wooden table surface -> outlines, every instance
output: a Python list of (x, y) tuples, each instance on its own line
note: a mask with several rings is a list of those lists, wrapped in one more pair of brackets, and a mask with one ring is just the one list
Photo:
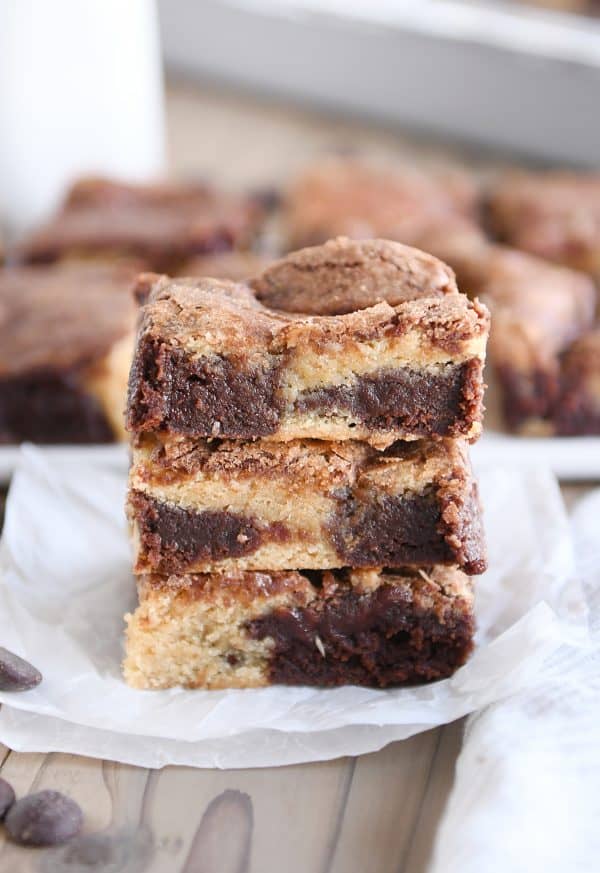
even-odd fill
[[(452, 784), (455, 761), (460, 747), (462, 727), (461, 721), (391, 745), (377, 753), (327, 762), (270, 769), (221, 771), (174, 767), (156, 771), (64, 754), (18, 754), (0, 747), (0, 774), (14, 786), (18, 796), (47, 787), (63, 791), (81, 803), (85, 816), (85, 839), (57, 850), (25, 850), (6, 842), (0, 828), (0, 873), (81, 873), (92, 870), (104, 873), (367, 873), (420, 873), (426, 869), (437, 826)], [(320, 151), (349, 144), (371, 152), (390, 153), (418, 160), (462, 160), (459, 154), (390, 132), (210, 91), (179, 87), (170, 89), (167, 109), (171, 162), (177, 174), (203, 176), (234, 185), (261, 185), (280, 181)], [(585, 487), (564, 490), (569, 502), (584, 491)]]

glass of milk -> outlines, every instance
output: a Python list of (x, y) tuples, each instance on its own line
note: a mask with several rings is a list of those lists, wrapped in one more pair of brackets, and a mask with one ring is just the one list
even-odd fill
[(0, 4), (0, 218), (12, 231), (22, 231), (49, 213), (59, 202), (67, 186), (79, 175), (108, 175), (135, 181), (152, 180), (163, 173), (165, 161), (163, 87), (157, 12), (152, 0), (4, 0)]

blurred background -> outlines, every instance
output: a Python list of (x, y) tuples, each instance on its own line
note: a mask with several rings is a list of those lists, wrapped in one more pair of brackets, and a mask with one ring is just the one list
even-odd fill
[[(597, 166), (600, 159), (600, 24), (598, 0), (462, 0), (159, 0), (128, 0), (89, 0), (84, 5), (70, 0), (4, 0), (0, 13), (0, 200), (5, 223), (21, 228), (52, 209), (67, 184), (80, 174), (111, 174), (140, 181), (169, 170), (181, 175), (200, 174), (231, 184), (273, 184), (320, 150), (332, 147), (375, 147), (402, 153), (410, 145), (420, 158), (443, 145), (475, 162), (485, 159)], [(168, 89), (163, 103), (163, 70)]]
[[(0, 348), (0, 394), (0, 442), (97, 442), (123, 438), (122, 411), (129, 364), (132, 324), (131, 277), (144, 268), (174, 275), (207, 275), (246, 280), (284, 252), (340, 235), (389, 238), (436, 253), (456, 271), (461, 291), (484, 300), (493, 312), (486, 428), (538, 436), (600, 434), (600, 326), (596, 301), (600, 271), (600, 3), (596, 0), (273, 0), (5, 0), (0, 5), (0, 251)], [(45, 368), (66, 412), (61, 422), (40, 373)], [(109, 292), (122, 304), (122, 314), (104, 304)], [(39, 335), (55, 346), (39, 353)], [(63, 360), (65, 347), (73, 349), (69, 368)], [(91, 277), (90, 261), (105, 270)], [(121, 260), (133, 259), (116, 275)]]

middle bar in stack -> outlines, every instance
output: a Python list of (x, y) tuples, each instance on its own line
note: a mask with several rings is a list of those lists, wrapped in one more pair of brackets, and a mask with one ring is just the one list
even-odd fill
[(132, 447), (128, 511), (133, 534), (140, 606), (128, 620), (125, 678), (135, 687), (240, 687), (277, 682), (386, 685), (448, 676), (468, 656), (473, 629), (471, 576), (486, 569), (479, 503), (466, 446), (480, 432), (482, 408), (482, 373), (489, 322), (487, 310), (458, 292), (452, 272), (435, 258), (393, 242), (337, 240), (287, 256), (246, 287), (216, 279), (176, 280), (155, 276), (142, 277), (138, 291), (145, 300), (130, 383), (128, 418)]

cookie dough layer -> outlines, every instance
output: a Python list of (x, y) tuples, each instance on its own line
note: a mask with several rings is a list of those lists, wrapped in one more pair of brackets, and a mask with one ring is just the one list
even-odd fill
[(474, 630), (472, 587), (469, 579), (453, 567), (425, 570), (264, 573), (248, 573), (224, 575), (142, 576), (138, 581), (139, 607), (127, 617), (126, 652), (123, 670), (127, 683), (136, 688), (156, 689), (177, 686), (212, 689), (257, 687), (272, 684), (335, 686), (348, 684), (382, 687), (419, 683), (447, 677), (465, 662), (471, 650)]
[(46, 263), (67, 257), (97, 257), (136, 256), (150, 269), (177, 271), (185, 260), (196, 255), (221, 252), (250, 245), (263, 221), (265, 211), (258, 198), (221, 192), (203, 184), (175, 184), (137, 185), (92, 178), (78, 181), (69, 192), (61, 210), (23, 242), (17, 253), (18, 258), (29, 263)]
[(0, 443), (10, 444), (28, 440), (40, 443), (102, 443), (124, 438), (124, 411), (128, 376), (133, 351), (136, 310), (131, 294), (134, 271), (130, 266), (103, 265), (72, 262), (68, 264), (35, 268), (8, 268), (0, 272)]
[[(482, 410), (482, 373), (489, 322), (488, 310), (457, 292), (451, 272), (435, 259), (397, 244), (378, 241), (362, 244), (338, 240), (311, 252), (317, 263), (310, 279), (314, 311), (321, 296), (327, 297), (327, 310), (338, 289), (348, 287), (340, 263), (344, 255), (352, 265), (352, 288), (362, 289), (360, 305), (366, 307), (337, 316), (300, 316), (266, 308), (242, 285), (210, 279), (178, 280), (149, 276), (141, 281), (140, 294), (149, 294), (143, 313), (130, 381), (127, 426), (133, 432), (161, 429), (188, 436), (244, 439), (264, 436), (282, 441), (306, 437), (341, 440), (361, 439), (382, 447), (400, 438), (463, 436), (473, 439), (480, 433)], [(298, 260), (305, 274), (306, 253), (298, 253), (268, 269), (255, 283), (262, 294), (267, 286), (282, 307), (281, 275)], [(289, 285), (291, 306), (298, 291), (306, 301), (307, 284), (303, 278), (300, 286)]]
[(582, 273), (554, 265), (526, 253), (488, 242), (477, 228), (456, 226), (431, 233), (421, 242), (455, 269), (460, 286), (468, 295), (478, 295), (491, 311), (493, 325), (489, 342), (489, 354), (503, 397), (504, 416), (510, 429), (536, 433), (553, 432), (553, 421), (561, 402), (563, 372), (569, 348), (593, 324), (596, 302), (596, 292), (592, 280)]
[(482, 573), (486, 565), (479, 501), (464, 441), (396, 443), (383, 453), (359, 442), (334, 443), (310, 440), (285, 443), (265, 442), (171, 440), (146, 434), (134, 444), (130, 475), (128, 509), (137, 550), (136, 572), (170, 573), (278, 569), (455, 564), (470, 574)]

